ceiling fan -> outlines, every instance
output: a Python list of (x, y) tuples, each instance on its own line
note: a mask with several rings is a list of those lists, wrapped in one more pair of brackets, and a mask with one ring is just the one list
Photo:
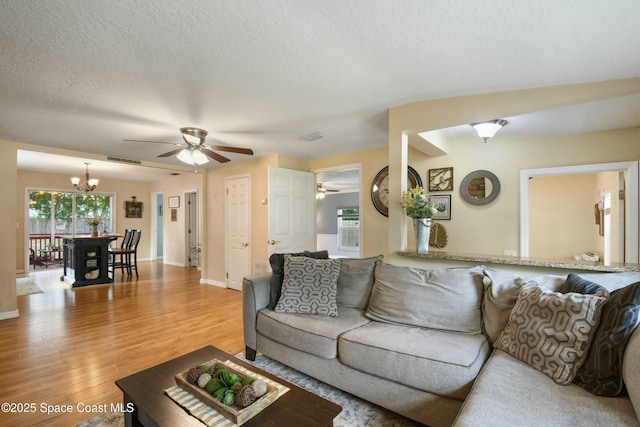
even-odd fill
[(322, 199), (324, 198), (326, 193), (331, 192), (339, 192), (339, 190), (337, 190), (325, 189), (322, 185), (322, 183), (317, 183), (316, 186), (317, 187), (316, 192), (316, 198), (318, 199)]
[(231, 160), (215, 151), (222, 151), (249, 155), (253, 155), (253, 150), (245, 148), (240, 148), (218, 145), (208, 145), (204, 143), (205, 139), (208, 134), (206, 130), (194, 127), (184, 127), (180, 129), (184, 143), (174, 143), (155, 141), (124, 139), (124, 141), (131, 142), (144, 142), (170, 144), (181, 147), (156, 156), (162, 158), (176, 155), (179, 160), (185, 163), (196, 166), (209, 162), (208, 157), (221, 163), (225, 163)]

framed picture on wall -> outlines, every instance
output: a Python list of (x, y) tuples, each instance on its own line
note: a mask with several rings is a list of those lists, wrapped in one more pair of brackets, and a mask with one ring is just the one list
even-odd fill
[(168, 198), (168, 202), (169, 208), (179, 208), (180, 206), (180, 197), (178, 196), (172, 196)]
[(125, 201), (125, 214), (127, 218), (142, 218), (143, 207), (143, 203), (135, 201), (135, 197), (133, 201)]
[(437, 220), (451, 220), (451, 195), (430, 195), (432, 205), (435, 206), (438, 212), (437, 214), (433, 215), (432, 219)]

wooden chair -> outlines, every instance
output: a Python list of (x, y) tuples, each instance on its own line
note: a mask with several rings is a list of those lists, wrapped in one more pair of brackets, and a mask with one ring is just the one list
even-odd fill
[(124, 269), (127, 265), (126, 258), (129, 253), (130, 248), (133, 236), (133, 230), (128, 228), (125, 232), (123, 240), (120, 247), (113, 248), (109, 248), (109, 267), (112, 279), (114, 277), (116, 268), (120, 268), (122, 273), (124, 274)]
[(130, 275), (132, 274), (132, 270), (136, 270), (135, 271), (137, 279), (139, 277), (138, 273), (137, 264), (137, 249), (141, 236), (141, 230), (133, 230), (133, 234), (125, 261), (128, 273)]

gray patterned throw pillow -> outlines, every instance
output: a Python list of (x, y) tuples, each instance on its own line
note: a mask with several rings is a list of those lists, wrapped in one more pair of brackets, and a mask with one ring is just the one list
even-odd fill
[(298, 257), (286, 255), (284, 262), (284, 279), (280, 297), (274, 311), (283, 313), (314, 314), (338, 317), (338, 311), (336, 299), (337, 291), (337, 280), (340, 273), (340, 260), (330, 259), (316, 259), (305, 257)]
[(600, 315), (601, 307), (606, 300), (602, 297), (574, 293), (562, 294), (554, 292), (534, 282), (528, 282), (521, 290), (516, 303), (512, 311), (507, 325), (494, 344), (495, 347), (528, 364), (551, 378), (557, 383), (563, 385), (571, 383), (585, 358)]

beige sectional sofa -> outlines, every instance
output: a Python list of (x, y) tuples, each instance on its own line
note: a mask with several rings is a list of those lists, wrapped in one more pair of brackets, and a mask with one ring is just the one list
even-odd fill
[[(285, 271), (282, 285), (270, 274), (244, 278), (243, 287), (243, 312), (246, 355), (251, 360), (258, 352), (329, 384), (429, 426), (600, 425), (640, 425), (640, 328), (636, 328), (628, 342), (620, 365), (626, 390), (618, 397), (597, 396), (575, 384), (560, 385), (555, 372), (544, 372), (532, 361), (524, 361), (506, 351), (493, 346), (507, 338), (503, 330), (518, 331), (512, 309), (524, 305), (524, 289), (549, 289), (547, 297), (591, 307), (594, 322), (598, 322), (608, 296), (553, 292), (565, 286), (566, 276), (549, 275), (529, 278), (480, 266), (431, 270), (394, 266), (382, 263), (381, 258), (301, 261), (300, 257), (291, 257), (290, 269)], [(616, 273), (581, 276), (612, 291), (640, 280), (640, 274)], [(584, 335), (585, 325), (577, 324), (584, 342), (575, 344), (586, 360), (597, 323)], [(337, 281), (335, 264), (324, 274), (312, 273), (316, 263), (326, 267), (332, 262), (339, 262)], [(296, 286), (310, 277), (322, 277), (321, 293), (307, 292), (319, 289), (312, 280), (301, 288)], [(328, 299), (335, 302), (327, 313), (321, 314)], [(312, 303), (299, 305), (295, 299), (308, 297)], [(575, 359), (573, 349), (564, 352)], [(575, 362), (575, 372), (583, 363)], [(527, 354), (515, 354), (527, 360)]]

